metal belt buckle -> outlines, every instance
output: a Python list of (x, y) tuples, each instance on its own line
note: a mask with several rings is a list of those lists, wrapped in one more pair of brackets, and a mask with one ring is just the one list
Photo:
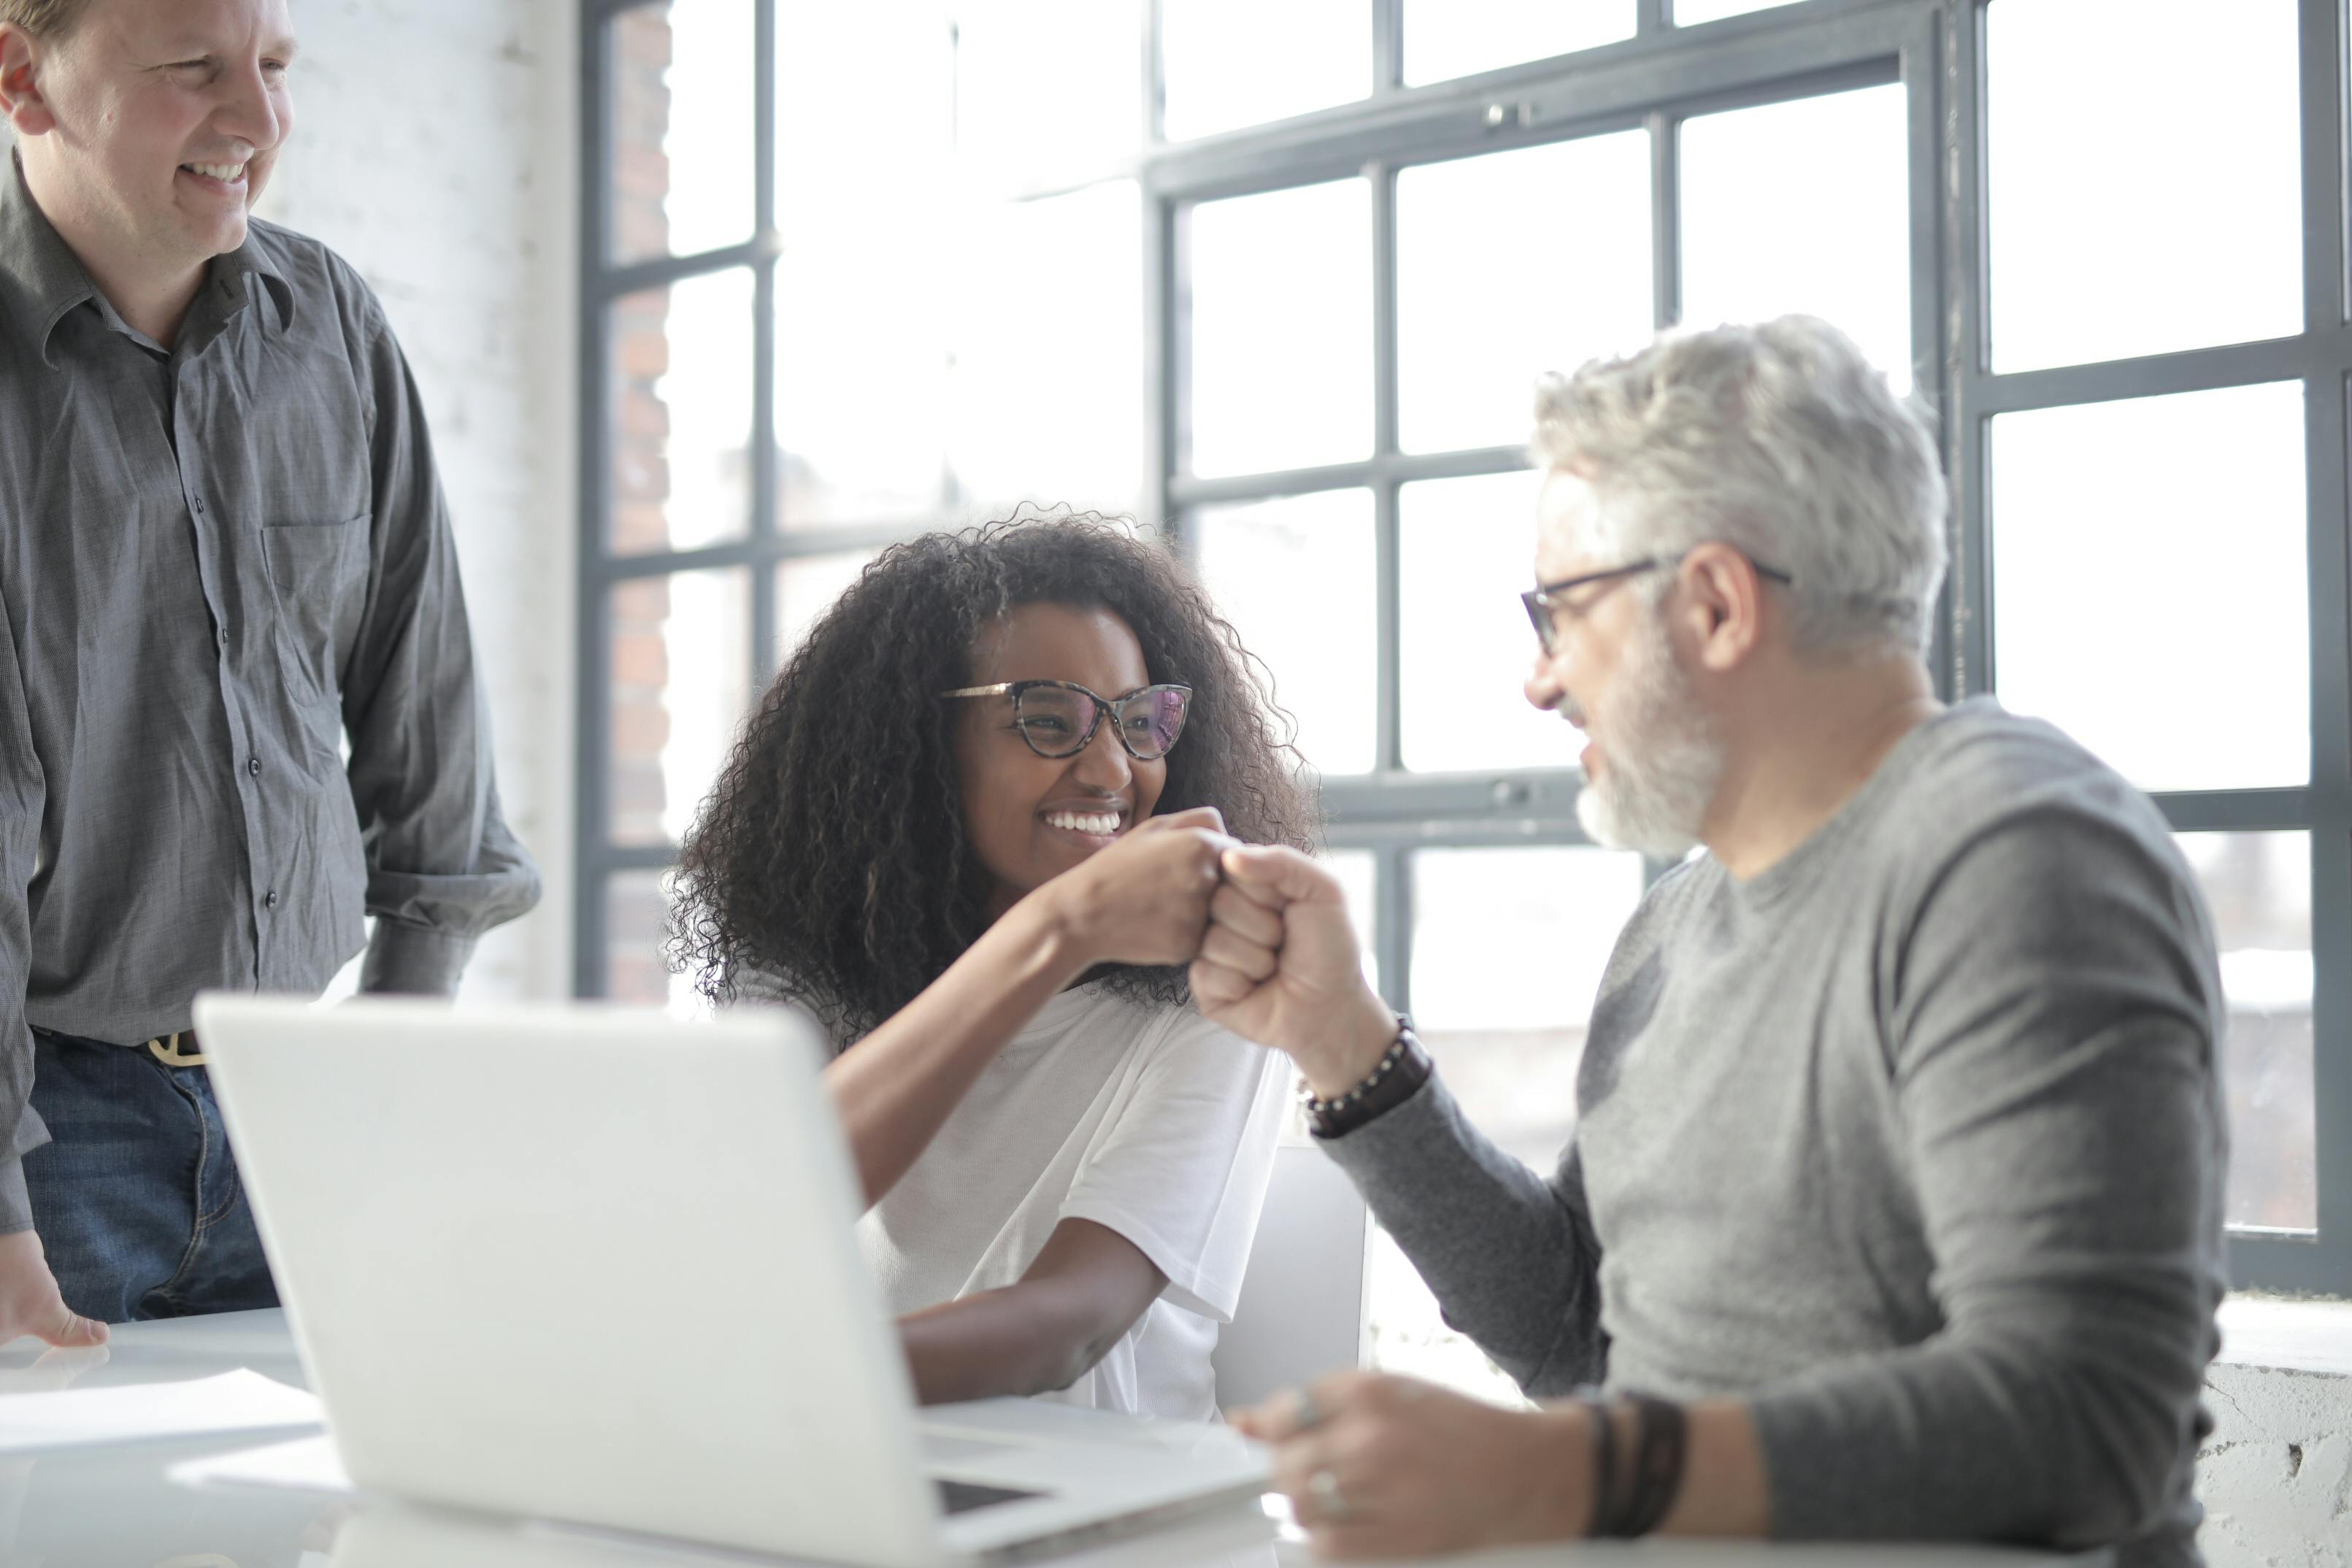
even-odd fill
[(179, 1044), (185, 1031), (174, 1031), (169, 1036), (151, 1038), (146, 1043), (151, 1054), (160, 1062), (172, 1068), (206, 1066), (206, 1058), (198, 1051), (182, 1052)]

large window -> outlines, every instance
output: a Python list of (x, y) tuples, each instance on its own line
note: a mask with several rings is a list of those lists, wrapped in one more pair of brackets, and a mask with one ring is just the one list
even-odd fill
[[(800, 6), (759, 0), (673, 0), (586, 6), (582, 624), (576, 987), (583, 994), (684, 1004), (689, 983), (662, 966), (663, 878), (752, 700), (811, 624), (884, 544), (927, 528), (961, 524), (1031, 501), (1133, 514), (1146, 493), (1142, 201), (1130, 167), (1141, 138), (1140, 15), (1076, 0)], [(1040, 114), (1034, 64), (1043, 48), (1078, 86)]]
[[(1506, 1147), (1546, 1167), (1570, 1131), (1574, 1072), (1600, 962), (1655, 868), (1583, 841), (1570, 738), (1517, 696), (1531, 642), (1510, 596), (1528, 582), (1533, 483), (1524, 455), (1533, 374), (1641, 343), (1659, 326), (1812, 310), (1843, 324), (1939, 422), (1954, 493), (1954, 566), (1932, 658), (1947, 697), (1986, 693), (2067, 727), (2156, 796), (2209, 894), (2230, 1002), (2232, 1268), (2241, 1284), (2352, 1292), (2352, 709), (2346, 538), (2347, 309), (2338, 0), (1601, 0), (1574, 5), (1391, 0), (879, 0), (837, 23), (761, 0), (593, 10), (584, 581), (581, 988), (657, 995), (658, 874), (742, 707), (787, 640), (880, 542), (1017, 497), (1129, 509), (1175, 542), (1270, 668), (1325, 793), (1332, 858), (1367, 920), (1368, 963), (1391, 1003), (1413, 1011), (1450, 1079)], [(1374, 1256), (1374, 1349), (1383, 1363), (1479, 1378), (1391, 1252)]]

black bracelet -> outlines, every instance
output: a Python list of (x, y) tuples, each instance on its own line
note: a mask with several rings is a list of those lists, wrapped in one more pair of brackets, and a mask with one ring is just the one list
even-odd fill
[(1587, 1414), (1594, 1458), (1590, 1523), (1585, 1533), (1588, 1539), (1599, 1539), (1612, 1532), (1614, 1479), (1614, 1438), (1612, 1413), (1609, 1405), (1601, 1397), (1591, 1396), (1580, 1401)]
[(1636, 1394), (1628, 1395), (1637, 1413), (1638, 1426), (1632, 1487), (1612, 1533), (1623, 1539), (1647, 1535), (1662, 1522), (1679, 1493), (1686, 1459), (1686, 1415), (1679, 1404)]
[(1409, 1018), (1399, 1014), (1397, 1037), (1366, 1078), (1346, 1092), (1327, 1101), (1305, 1091), (1301, 1095), (1311, 1136), (1322, 1140), (1334, 1139), (1354, 1131), (1411, 1098), (1430, 1077), (1433, 1066), (1413, 1032)]

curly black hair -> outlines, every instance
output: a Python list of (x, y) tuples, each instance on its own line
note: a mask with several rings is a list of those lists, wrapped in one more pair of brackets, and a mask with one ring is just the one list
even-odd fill
[[(1116, 613), (1137, 636), (1151, 682), (1184, 682), (1194, 690), (1183, 740), (1170, 754), (1159, 813), (1215, 805), (1236, 837), (1307, 848), (1318, 825), (1312, 797), (1297, 778), (1287, 716), (1273, 707), (1264, 670), (1172, 554), (1095, 513), (993, 522), (966, 531), (932, 533), (887, 549), (817, 622), (759, 702), (688, 836), (673, 879), (668, 956), (713, 1001), (731, 1002), (747, 978), (811, 1007), (839, 1046), (861, 1037), (910, 1002), (981, 935), (991, 881), (966, 837), (946, 690), (970, 684), (972, 652), (982, 630), (1022, 605), (1046, 603)], [(1119, 994), (1176, 1005), (1188, 1000), (1181, 967), (1111, 966), (1102, 973)]]

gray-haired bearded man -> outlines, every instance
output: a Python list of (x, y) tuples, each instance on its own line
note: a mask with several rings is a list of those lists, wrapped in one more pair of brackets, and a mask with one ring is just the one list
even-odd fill
[(1463, 1330), (1533, 1396), (1590, 1395), (1505, 1412), (1398, 1377), (1343, 1373), (1240, 1417), (1278, 1446), (1277, 1478), (1326, 1552), (1373, 1556), (1593, 1532), (1963, 1539), (2117, 1547), (2126, 1568), (2197, 1562), (2191, 1480), (2222, 1269), (2221, 995), (2208, 914), (2158, 810), (2058, 731), (1982, 700), (1939, 705), (1920, 656), (1943, 567), (1946, 498), (1928, 433), (1833, 328), (1797, 318), (1675, 337), (1541, 388), (1537, 453), (1545, 466), (1530, 609), (1544, 642), (1526, 694), (1587, 733), (1580, 816), (1596, 840), (1671, 858), (1705, 847), (1653, 889), (1618, 942), (1589, 1026), (1573, 1142), (1547, 1182), (1472, 1128), (1423, 1054), (1361, 980), (1338, 885), (1301, 856), (1267, 847), (1232, 851), (1192, 985), (1210, 1017), (1293, 1056), (1313, 1093), (1316, 1130)]

